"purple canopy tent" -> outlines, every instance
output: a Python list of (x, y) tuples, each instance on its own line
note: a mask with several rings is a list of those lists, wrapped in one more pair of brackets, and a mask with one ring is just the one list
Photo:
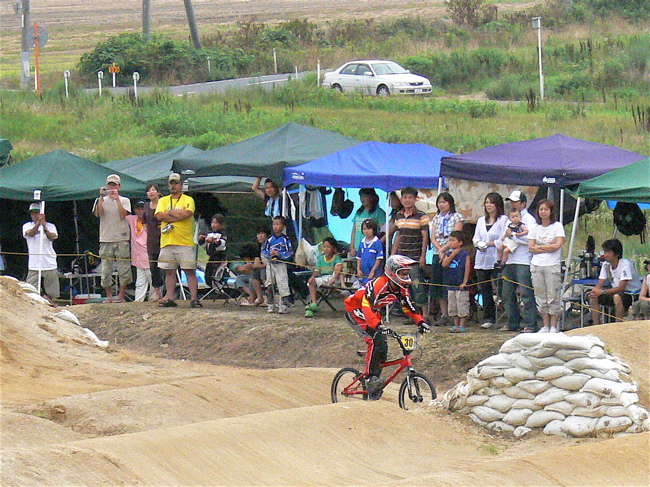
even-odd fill
[(545, 185), (563, 188), (578, 183), (640, 160), (646, 156), (611, 146), (569, 137), (560, 133), (547, 137), (498, 145), (455, 156), (442, 157), (440, 176), (485, 182), (526, 186), (538, 186)]

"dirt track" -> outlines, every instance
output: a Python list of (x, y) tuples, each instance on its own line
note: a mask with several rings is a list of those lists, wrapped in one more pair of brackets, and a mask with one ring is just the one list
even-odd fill
[[(328, 388), (335, 369), (319, 368), (243, 369), (185, 361), (173, 361), (142, 355), (121, 346), (107, 350), (91, 346), (79, 327), (52, 316), (56, 310), (30, 301), (14, 283), (0, 277), (0, 324), (2, 328), (2, 485), (172, 485), (648, 485), (648, 433), (602, 441), (548, 437), (537, 433), (523, 440), (491, 436), (464, 417), (434, 408), (423, 413), (404, 412), (396, 406), (395, 389), (389, 390), (381, 401), (331, 405)], [(648, 321), (597, 328), (607, 345), (632, 366), (634, 377), (648, 377)], [(124, 320), (127, 304), (74, 307), (84, 325), (99, 314), (107, 321)], [(179, 319), (190, 320), (196, 310), (177, 309)], [(277, 333), (290, 339), (290, 322), (284, 328), (277, 322)], [(641, 384), (647, 406), (647, 381)], [(273, 355), (269, 347), (262, 352)]]

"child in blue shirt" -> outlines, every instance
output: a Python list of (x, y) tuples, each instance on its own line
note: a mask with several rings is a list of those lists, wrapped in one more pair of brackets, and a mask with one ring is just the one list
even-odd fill
[(377, 222), (373, 219), (365, 219), (362, 224), (362, 232), (364, 237), (359, 244), (357, 251), (357, 271), (358, 281), (360, 285), (364, 285), (370, 280), (382, 274), (382, 264), (384, 256), (383, 244), (377, 235), (379, 230)]
[(467, 251), (461, 249), (465, 242), (465, 234), (461, 231), (452, 231), (448, 239), (449, 247), (446, 255), (442, 261), (443, 275), (443, 283), (447, 288), (448, 310), (449, 316), (453, 318), (454, 324), (450, 330), (453, 333), (461, 333), (465, 332), (465, 324), (470, 312), (468, 283), (471, 269), (470, 257)]
[[(284, 233), (286, 226), (286, 221), (284, 217), (280, 216), (273, 217), (272, 228), (272, 235), (268, 237), (262, 248), (262, 257), (267, 260), (266, 290), (268, 301), (268, 305), (267, 312), (283, 314), (287, 312), (287, 307), (283, 298), (287, 298), (291, 295), (287, 269), (287, 262), (293, 258), (293, 251), (291, 243), (289, 239)], [(277, 286), (280, 297), (277, 306), (274, 303), (274, 285)]]

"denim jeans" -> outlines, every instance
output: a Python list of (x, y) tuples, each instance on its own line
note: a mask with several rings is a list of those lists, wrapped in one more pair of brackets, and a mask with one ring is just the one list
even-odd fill
[(504, 278), (502, 289), (502, 298), (505, 309), (508, 316), (508, 329), (515, 331), (520, 328), (520, 324), (521, 316), (516, 294), (517, 285), (521, 283), (520, 292), (520, 296), (523, 306), (523, 318), (525, 326), (533, 330), (537, 330), (537, 309), (535, 303), (534, 292), (532, 288), (532, 280), (529, 266), (522, 264), (506, 264), (503, 269), (502, 276)]

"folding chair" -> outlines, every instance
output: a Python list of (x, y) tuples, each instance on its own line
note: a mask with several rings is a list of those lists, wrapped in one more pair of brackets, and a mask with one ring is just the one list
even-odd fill
[(236, 274), (231, 270), (226, 262), (223, 262), (217, 269), (213, 277), (210, 290), (199, 299), (202, 300), (210, 296), (212, 300), (221, 299), (225, 299), (225, 305), (231, 299), (235, 300), (241, 296), (241, 293), (236, 285)]

